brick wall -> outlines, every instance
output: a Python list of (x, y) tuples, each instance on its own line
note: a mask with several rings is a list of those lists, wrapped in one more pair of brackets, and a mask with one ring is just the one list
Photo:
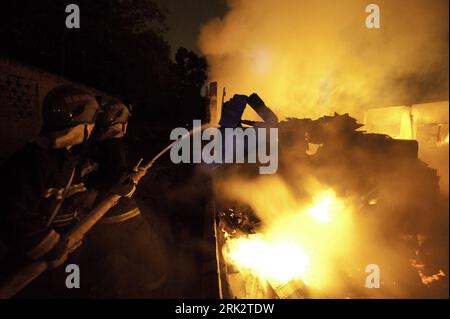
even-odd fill
[[(0, 161), (7, 157), (24, 144), (39, 133), (41, 125), (41, 113), (40, 108), (43, 100), (48, 91), (61, 84), (75, 83), (65, 78), (58, 76), (40, 69), (26, 65), (16, 61), (6, 58), (0, 56)], [(112, 97), (104, 92), (84, 86), (96, 94), (105, 98)]]

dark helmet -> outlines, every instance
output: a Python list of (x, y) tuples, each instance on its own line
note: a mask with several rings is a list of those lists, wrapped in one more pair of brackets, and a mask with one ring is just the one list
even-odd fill
[(99, 110), (99, 106), (93, 94), (86, 90), (73, 85), (63, 85), (55, 88), (47, 94), (43, 102), (42, 111), (43, 127), (45, 131), (57, 131), (76, 126), (80, 124), (93, 124)]
[(120, 101), (116, 99), (112, 99), (102, 106), (102, 109), (98, 116), (96, 120), (96, 126), (100, 128), (105, 128), (117, 124), (123, 124), (127, 123), (131, 114), (127, 106)]

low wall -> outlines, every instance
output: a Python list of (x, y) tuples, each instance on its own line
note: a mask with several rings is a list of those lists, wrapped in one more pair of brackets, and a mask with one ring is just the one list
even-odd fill
[[(59, 85), (63, 84), (74, 83), (68, 79), (22, 63), (0, 56), (0, 119), (1, 123), (0, 128), (0, 160), (3, 160), (24, 144), (30, 139), (39, 133), (41, 125), (41, 108), (42, 102), (47, 92)], [(110, 94), (76, 83), (78, 85), (85, 87), (96, 94), (105, 98), (109, 98)]]

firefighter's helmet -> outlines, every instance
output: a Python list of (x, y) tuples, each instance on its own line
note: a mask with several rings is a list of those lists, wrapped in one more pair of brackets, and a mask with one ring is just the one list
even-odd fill
[(131, 113), (127, 106), (119, 100), (115, 99), (112, 99), (102, 106), (102, 109), (98, 116), (96, 120), (96, 126), (99, 128), (104, 128), (109, 127), (116, 124), (124, 124), (128, 122)]
[(43, 129), (46, 131), (57, 131), (73, 127), (82, 124), (94, 124), (96, 117), (99, 110), (99, 106), (93, 94), (82, 88), (72, 85), (63, 85), (55, 88), (48, 93), (44, 99), (42, 109)]

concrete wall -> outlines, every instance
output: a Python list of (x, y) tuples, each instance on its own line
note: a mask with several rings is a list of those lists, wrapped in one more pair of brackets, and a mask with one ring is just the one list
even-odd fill
[[(48, 91), (61, 84), (74, 83), (66, 78), (58, 76), (40, 69), (32, 67), (10, 59), (5, 58), (0, 56), (0, 119), (1, 123), (0, 128), (0, 161), (7, 157), (24, 144), (39, 133), (41, 125), (41, 105), (44, 98)], [(107, 98), (111, 96), (101, 91), (86, 87), (97, 95)]]

